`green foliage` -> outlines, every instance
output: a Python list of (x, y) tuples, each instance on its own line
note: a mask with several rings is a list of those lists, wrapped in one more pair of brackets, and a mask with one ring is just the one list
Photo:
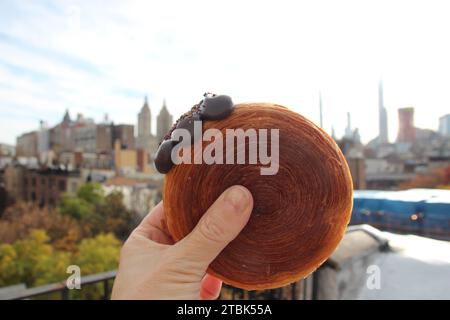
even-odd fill
[(117, 269), (121, 243), (113, 234), (98, 234), (95, 238), (91, 238), (82, 240), (78, 247), (78, 252), (74, 258), (74, 264), (78, 265), (81, 269), (82, 273), (90, 274)]
[(115, 234), (119, 239), (125, 240), (135, 225), (135, 222), (133, 218), (133, 213), (124, 206), (123, 201), (123, 193), (115, 191), (108, 195), (105, 199), (105, 204), (99, 208), (99, 213), (103, 219), (101, 231), (106, 233), (111, 232)]
[[(70, 275), (66, 272), (68, 265), (79, 265), (82, 276), (117, 269), (121, 242), (127, 237), (134, 225), (133, 213), (125, 208), (123, 201), (123, 196), (121, 192), (115, 192), (105, 195), (100, 184), (88, 183), (78, 189), (76, 196), (65, 195), (60, 199), (59, 206), (56, 210), (41, 209), (31, 204), (18, 203), (8, 208), (0, 220), (0, 268), (0, 287), (23, 283), (30, 287), (48, 284), (65, 280)], [(103, 293), (101, 284), (85, 286), (80, 290), (70, 290), (71, 298), (94, 299), (100, 299)], [(58, 295), (50, 295), (46, 298), (58, 298)]]
[(105, 196), (100, 184), (88, 183), (81, 186), (77, 192), (77, 196), (73, 197), (66, 195), (61, 199), (60, 206), (60, 212), (73, 218), (78, 220), (83, 225), (86, 232), (91, 236), (101, 233), (105, 233), (112, 232), (120, 239), (124, 240), (128, 235), (134, 224), (132, 212), (126, 209), (123, 203), (123, 196), (121, 192), (113, 192)]
[(1, 244), (0, 247), (0, 287), (6, 285), (19, 283), (21, 281), (21, 277), (16, 267), (17, 254), (14, 248), (11, 244)]
[(83, 199), (77, 197), (73, 197), (65, 195), (61, 198), (59, 207), (61, 214), (67, 215), (78, 220), (85, 219), (92, 215), (95, 209), (94, 206)]
[[(48, 242), (49, 238), (44, 230), (33, 230), (26, 239), (19, 240), (12, 244), (4, 244), (0, 245), (0, 286), (6, 286), (20, 283), (24, 283), (29, 287), (43, 285), (56, 282), (63, 281), (69, 276), (66, 272), (68, 265), (79, 265), (82, 275), (86, 275), (113, 270), (117, 269), (121, 243), (113, 234), (100, 234), (95, 237), (82, 240), (77, 247), (77, 251), (73, 253), (55, 250)], [(100, 298), (102, 293), (100, 286), (87, 286), (80, 291), (73, 292), (74, 298)]]
[(49, 242), (55, 249), (71, 251), (75, 250), (76, 244), (83, 236), (79, 222), (67, 215), (62, 215), (56, 210), (51, 210), (47, 208), (39, 208), (38, 206), (28, 203), (17, 203), (6, 210), (0, 221), (0, 243), (7, 243), (11, 244), (18, 240), (24, 239), (29, 235), (32, 230), (37, 229), (45, 230), (50, 239)]
[(69, 263), (69, 253), (55, 251), (52, 246), (48, 244), (49, 237), (44, 230), (33, 230), (27, 239), (19, 240), (12, 244), (3, 244), (0, 248), (0, 285), (8, 285), (21, 282), (29, 286), (43, 284), (59, 280), (65, 276), (65, 269)]
[(101, 185), (97, 183), (88, 183), (81, 185), (77, 192), (77, 197), (85, 201), (90, 204), (95, 205), (99, 205), (104, 203), (104, 192)]
[[(73, 263), (79, 266), (81, 271), (82, 275), (98, 273), (117, 269), (119, 260), (120, 249), (121, 245), (120, 241), (111, 234), (101, 234), (93, 238), (82, 240), (79, 246), (78, 253), (74, 256)], [(102, 284), (94, 284), (96, 285), (83, 286), (81, 290), (71, 291), (71, 299), (98, 299), (102, 297), (103, 293), (103, 289)]]

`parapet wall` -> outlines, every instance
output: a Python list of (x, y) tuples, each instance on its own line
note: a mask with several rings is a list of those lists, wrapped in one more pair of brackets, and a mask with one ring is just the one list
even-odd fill
[(315, 296), (318, 299), (357, 299), (361, 290), (366, 284), (369, 275), (368, 268), (375, 260), (380, 253), (388, 249), (388, 242), (383, 237), (380, 231), (367, 225), (362, 225), (358, 226), (351, 226), (338, 247), (333, 254), (322, 267), (317, 270), (315, 274), (316, 279)]

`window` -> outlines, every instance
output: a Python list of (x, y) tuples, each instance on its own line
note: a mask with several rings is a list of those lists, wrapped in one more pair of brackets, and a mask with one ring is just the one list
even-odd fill
[(78, 188), (78, 184), (76, 182), (72, 182), (71, 185), (71, 190), (69, 190), (73, 193), (77, 193), (76, 192)]
[(60, 191), (65, 191), (66, 189), (66, 181), (64, 180), (59, 180), (58, 185), (59, 192)]

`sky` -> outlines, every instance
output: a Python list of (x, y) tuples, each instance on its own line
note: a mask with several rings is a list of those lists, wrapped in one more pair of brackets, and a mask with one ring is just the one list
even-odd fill
[(138, 113), (147, 94), (152, 113), (155, 132), (155, 118), (166, 98), (168, 110), (177, 118), (200, 100), (204, 92), (229, 94), (235, 102), (272, 102), (285, 105), (315, 122), (319, 122), (319, 91), (323, 102), (324, 129), (330, 133), (333, 125), (337, 136), (343, 135), (346, 124), (346, 113), (350, 112), (353, 127), (358, 127), (364, 143), (378, 135), (378, 82), (382, 77), (384, 88), (384, 101), (388, 114), (390, 141), (395, 140), (397, 132), (397, 108), (415, 106), (416, 127), (437, 129), (439, 117), (450, 112), (450, 36), (449, 1), (344, 1), (260, 1), (170, 1), (50, 1), (0, 0), (0, 142), (13, 144), (19, 134), (39, 128), (39, 120), (47, 121), (51, 127), (61, 120), (67, 108), (74, 118), (78, 112), (101, 122), (106, 112), (115, 123), (136, 124)]

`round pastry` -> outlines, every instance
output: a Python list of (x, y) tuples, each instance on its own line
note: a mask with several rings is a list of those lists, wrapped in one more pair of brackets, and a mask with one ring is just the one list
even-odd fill
[[(249, 290), (256, 290), (280, 287), (304, 278), (319, 267), (333, 252), (342, 238), (350, 218), (352, 206), (352, 181), (345, 158), (332, 138), (316, 125), (302, 116), (282, 106), (269, 103), (250, 103), (234, 105), (228, 96), (206, 95), (204, 99), (178, 120), (161, 144), (156, 155), (155, 166), (161, 173), (166, 173), (163, 193), (164, 209), (168, 230), (175, 241), (180, 240), (192, 231), (201, 217), (224, 190), (233, 185), (242, 185), (249, 189), (254, 199), (254, 206), (249, 222), (236, 239), (231, 242), (209, 266), (208, 272), (233, 286)], [(231, 151), (223, 141), (223, 161), (216, 157), (216, 163), (174, 163), (169, 154), (180, 143), (184, 143), (178, 156), (189, 155), (193, 159), (206, 150), (211, 141), (196, 137), (189, 141), (177, 142), (173, 138), (178, 129), (183, 128), (193, 134), (195, 123), (201, 123), (199, 127), (202, 133), (213, 128), (219, 130), (225, 140), (227, 129), (243, 129), (244, 133), (255, 130), (257, 139), (236, 139)], [(246, 153), (244, 164), (238, 162), (230, 163), (226, 157), (232, 152), (237, 157), (244, 149)], [(250, 156), (250, 150), (255, 147), (269, 150), (264, 159), (259, 152), (256, 160)], [(267, 132), (265, 144), (261, 132)], [(268, 164), (267, 157), (270, 153), (272, 163)], [(278, 139), (272, 139), (278, 132)]]

